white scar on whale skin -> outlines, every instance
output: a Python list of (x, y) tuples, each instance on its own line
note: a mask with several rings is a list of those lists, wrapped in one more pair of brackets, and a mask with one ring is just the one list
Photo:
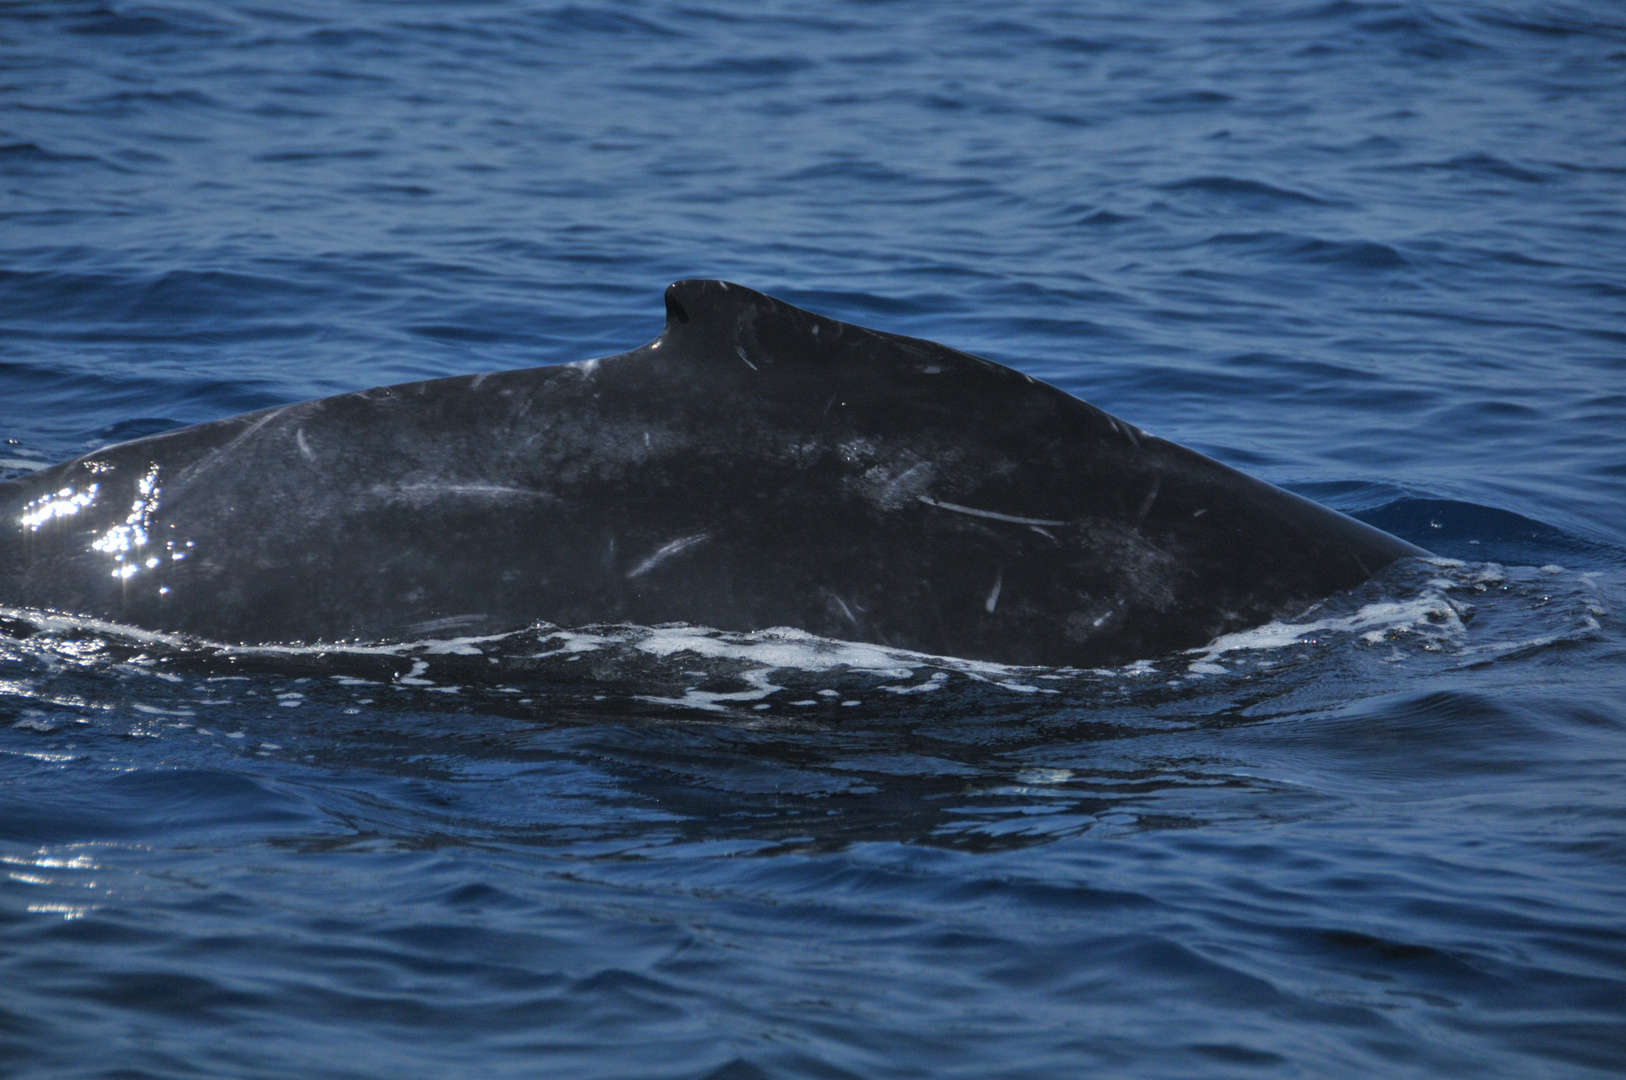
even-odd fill
[[(547, 499), (555, 498), (549, 493), (526, 488), (491, 484), (452, 484), (419, 483), (397, 485), (394, 490), (411, 495), (458, 495), (495, 497), (518, 496)], [(375, 490), (386, 491), (390, 490), (381, 486)]]
[(853, 613), (850, 607), (839, 595), (832, 593), (827, 593), (839, 607), (844, 615), (853, 626), (860, 626), (859, 620)]
[(628, 580), (638, 577), (648, 572), (661, 562), (711, 538), (708, 533), (702, 533), (674, 540), (664, 545), (642, 561), (626, 575)]
[(996, 580), (985, 602), (985, 609), (988, 614), (993, 614), (995, 610), (1002, 588), (1002, 566), (996, 573)]
[(918, 499), (925, 504), (939, 508), (972, 516), (1018, 524), (1034, 526), (1062, 526), (1069, 525), (1067, 521), (1025, 517), (978, 509), (937, 500), (921, 494)]

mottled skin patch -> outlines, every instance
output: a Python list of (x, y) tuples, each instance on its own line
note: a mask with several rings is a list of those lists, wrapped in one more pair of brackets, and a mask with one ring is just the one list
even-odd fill
[[(925, 651), (1019, 663), (1098, 665), (1154, 655), (1298, 610), (1419, 549), (1137, 429), (1028, 376), (946, 347), (830, 321), (738, 286), (690, 280), (667, 290), (668, 325), (650, 345), (594, 361), (372, 389), (205, 424), (112, 447), (0, 487), (0, 604), (51, 609), (235, 642), (358, 640), (410, 636), (435, 627), (495, 631), (533, 623), (689, 622), (737, 631), (782, 625)], [(157, 504), (137, 490), (151, 476)]]

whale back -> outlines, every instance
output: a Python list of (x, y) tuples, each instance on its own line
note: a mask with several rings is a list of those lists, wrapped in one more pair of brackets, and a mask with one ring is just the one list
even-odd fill
[(507, 630), (542, 621), (561, 624), (689, 622), (731, 631), (790, 626), (833, 637), (1008, 663), (1097, 666), (1199, 645), (1219, 634), (1293, 613), (1421, 549), (1148, 433), (1020, 372), (938, 344), (843, 324), (724, 281), (682, 281), (666, 290), (667, 324), (656, 340), (624, 354), (560, 366), (431, 380), (299, 403), (133, 440), (0, 486), (0, 605), (42, 608), (237, 643), (380, 640)]

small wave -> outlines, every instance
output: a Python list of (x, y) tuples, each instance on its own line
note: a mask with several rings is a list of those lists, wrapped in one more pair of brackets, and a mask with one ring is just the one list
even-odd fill
[(71, 154), (47, 149), (34, 142), (20, 142), (0, 145), (0, 161), (12, 162), (65, 163), (100, 161), (100, 159), (91, 155)]
[(1304, 192), (1280, 187), (1259, 181), (1222, 175), (1210, 175), (1191, 178), (1159, 185), (1160, 190), (1176, 192), (1190, 192), (1249, 203), (1261, 207), (1299, 205), (1327, 206), (1330, 202)]
[(1149, 103), (1165, 108), (1196, 107), (1211, 107), (1231, 103), (1235, 98), (1231, 95), (1223, 92), (1211, 90), (1190, 90), (1156, 96), (1148, 99)]
[(1501, 564), (1539, 566), (1562, 559), (1586, 567), (1617, 562), (1620, 555), (1604, 545), (1568, 533), (1510, 511), (1459, 501), (1405, 497), (1372, 509), (1354, 512), (1356, 518), (1445, 556), (1472, 561), (1493, 561)]
[(801, 56), (760, 56), (756, 57), (728, 57), (696, 64), (653, 64), (638, 69), (640, 74), (694, 76), (750, 81), (783, 79), (814, 67), (816, 62)]
[(1430, 60), (1448, 60), (1487, 50), (1489, 46), (1473, 37), (1461, 23), (1435, 11), (1424, 10), (1387, 15), (1357, 21), (1356, 28), (1366, 35), (1392, 41), (1403, 54)]
[(1078, 220), (1078, 224), (1096, 227), (1102, 227), (1126, 223), (1135, 220), (1132, 216), (1125, 215), (1102, 209), (1087, 214)]
[(92, 101), (91, 106), (102, 110), (108, 115), (136, 115), (148, 108), (219, 108), (223, 103), (214, 96), (195, 89), (184, 89), (172, 91), (149, 90), (116, 92)]
[(1470, 17), (1486, 25), (1547, 38), (1560, 38), (1592, 36), (1619, 37), (1626, 28), (1623, 24), (1604, 22), (1596, 17), (1596, 11), (1583, 15), (1580, 9), (1571, 14), (1558, 10), (1534, 10), (1517, 13), (1493, 10), (1475, 13)]
[(171, 418), (155, 417), (139, 417), (120, 421), (97, 430), (89, 439), (93, 443), (102, 446), (112, 445), (156, 434), (183, 426), (185, 422)]
[(148, 36), (172, 33), (178, 29), (173, 23), (153, 15), (126, 15), (107, 8), (103, 8), (93, 13), (91, 17), (67, 26), (68, 32), (89, 36)]
[(823, 163), (798, 170), (785, 178), (789, 181), (798, 183), (811, 181), (832, 180), (852, 181), (858, 183), (901, 183), (912, 179), (907, 175), (878, 162), (863, 160), (843, 160)]
[(1299, 262), (1334, 266), (1356, 270), (1393, 270), (1407, 267), (1410, 263), (1396, 249), (1380, 242), (1365, 240), (1336, 241), (1291, 233), (1265, 231), (1246, 233), (1221, 233), (1208, 238), (1206, 244), (1233, 247), (1241, 247)]
[(574, 4), (567, 4), (526, 17), (542, 24), (550, 35), (556, 34), (590, 36), (639, 37), (650, 39), (670, 39), (685, 36), (677, 31), (654, 20), (637, 16), (624, 11), (610, 11)]
[(1414, 167), (1421, 170), (1434, 170), (1513, 180), (1525, 183), (1538, 184), (1548, 182), (1550, 178), (1545, 174), (1518, 166), (1493, 155), (1482, 153), (1456, 156), (1444, 162), (1429, 162), (1420, 164)]

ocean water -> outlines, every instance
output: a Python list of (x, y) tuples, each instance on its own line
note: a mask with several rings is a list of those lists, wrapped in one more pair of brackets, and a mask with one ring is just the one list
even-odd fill
[(1436, 552), (1286, 622), (1117, 670), (1017, 670), (782, 633), (727, 635), (696, 627), (543, 627), (504, 637), (328, 650), (234, 649), (17, 612), (0, 613), (0, 1069), (4, 1077), (1435, 1077), (1603, 1077), (1626, 1071), (1626, 11), (1614, 4), (1269, 0), (1004, 4), (275, 0), (148, 3), (6, 0), (0, 21), (0, 476), (14, 476), (108, 443), (265, 406), (395, 381), (576, 360), (641, 345), (662, 325), (662, 287), (677, 277), (728, 278), (834, 317), (944, 342), (1041, 376), (1137, 424), (1381, 526)]

